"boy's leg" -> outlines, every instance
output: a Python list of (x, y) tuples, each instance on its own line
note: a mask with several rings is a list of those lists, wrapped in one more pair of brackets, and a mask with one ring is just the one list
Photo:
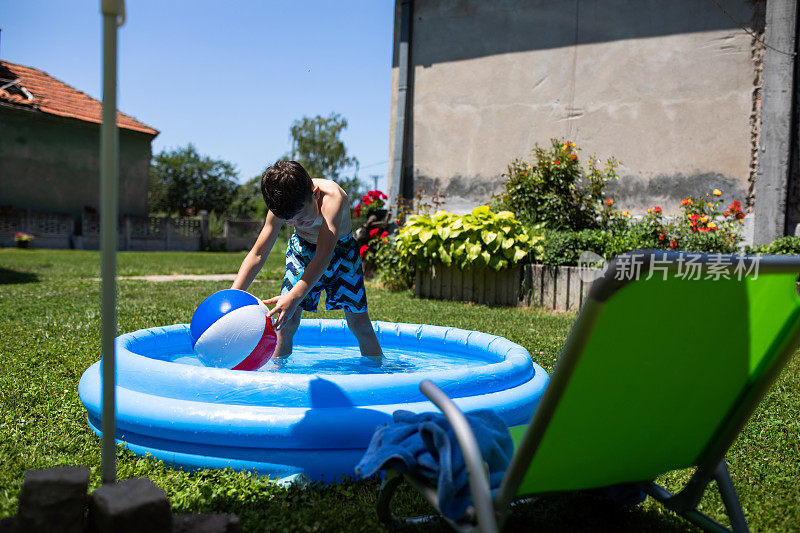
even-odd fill
[[(314, 249), (312, 245), (302, 240), (294, 233), (287, 242), (286, 261), (286, 268), (281, 290), (282, 295), (290, 291), (303, 274), (305, 268), (314, 256)], [(293, 337), (299, 326), (304, 306), (308, 311), (316, 311), (322, 289), (318, 285), (314, 286), (298, 306), (294, 314), (285, 322), (283, 327), (276, 332), (277, 341), (273, 356), (279, 359), (288, 357), (293, 351)]]
[(377, 362), (382, 361), (382, 350), (378, 341), (367, 312), (358, 313), (345, 309), (345, 315), (349, 329), (356, 336), (362, 356), (369, 358)]
[(275, 349), (273, 355), (276, 358), (285, 358), (292, 354), (293, 346), (293, 337), (299, 326), (303, 309), (298, 307), (293, 315), (286, 322), (281, 329), (276, 331), (276, 336), (277, 340)]

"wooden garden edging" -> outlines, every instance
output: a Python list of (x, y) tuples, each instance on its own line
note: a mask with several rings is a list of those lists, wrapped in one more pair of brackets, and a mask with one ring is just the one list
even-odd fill
[(522, 292), (524, 305), (533, 305), (551, 310), (564, 311), (578, 311), (587, 297), (593, 280), (593, 274), (601, 272), (601, 269), (582, 267), (529, 264), (524, 266), (523, 287)]
[(558, 311), (578, 311), (587, 297), (594, 278), (593, 274), (602, 272), (597, 268), (528, 264), (495, 272), (493, 269), (475, 268), (464, 270), (438, 265), (430, 270), (417, 269), (415, 281), (415, 296), (436, 299), (469, 301), (482, 304), (515, 306), (521, 303)]
[(472, 268), (463, 270), (439, 264), (430, 270), (417, 269), (415, 280), (415, 296), (421, 297), (450, 300), (460, 300), (491, 305), (505, 305), (514, 306), (518, 305), (520, 290), (520, 266), (497, 271), (484, 268)]

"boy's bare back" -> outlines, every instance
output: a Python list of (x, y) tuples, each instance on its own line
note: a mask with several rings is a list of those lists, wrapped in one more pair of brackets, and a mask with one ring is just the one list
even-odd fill
[(328, 226), (337, 228), (336, 240), (352, 232), (352, 226), (349, 209), (349, 199), (345, 191), (335, 181), (324, 179), (313, 179), (314, 191), (314, 200), (316, 204), (316, 217), (311, 220), (315, 213), (310, 210), (304, 210), (286, 223), (293, 224), (299, 237), (311, 243), (316, 243), (318, 239), (321, 225), (327, 220)]

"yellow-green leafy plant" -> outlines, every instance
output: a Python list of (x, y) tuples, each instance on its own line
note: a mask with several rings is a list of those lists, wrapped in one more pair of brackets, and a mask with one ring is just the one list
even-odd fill
[(524, 258), (542, 239), (541, 235), (532, 236), (510, 211), (492, 213), (487, 206), (480, 206), (467, 215), (459, 216), (442, 210), (433, 215), (411, 215), (399, 232), (396, 245), (401, 258), (420, 268), (428, 268), (437, 263), (462, 269), (475, 267), (499, 270), (514, 265)]

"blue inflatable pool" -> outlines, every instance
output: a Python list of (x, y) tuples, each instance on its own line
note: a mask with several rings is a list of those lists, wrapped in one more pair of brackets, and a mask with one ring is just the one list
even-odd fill
[[(193, 354), (188, 324), (143, 329), (117, 337), (117, 439), (137, 454), (148, 453), (174, 466), (249, 469), (279, 477), (303, 472), (315, 480), (332, 481), (350, 474), (366, 449), (376, 426), (389, 420), (397, 408), (417, 412), (437, 410), (417, 389), (422, 379), (430, 379), (450, 395), (464, 411), (491, 408), (510, 426), (528, 422), (548, 382), (548, 374), (531, 360), (527, 349), (504, 338), (474, 331), (426, 325), (373, 322), (386, 357), (386, 364), (379, 366), (359, 356), (356, 343), (344, 320), (312, 320), (303, 320), (294, 339), (295, 351), (286, 363), (270, 362), (258, 372), (204, 367)], [(80, 380), (79, 395), (88, 413), (89, 426), (99, 435), (101, 412), (101, 378), (99, 361), (87, 369)]]

